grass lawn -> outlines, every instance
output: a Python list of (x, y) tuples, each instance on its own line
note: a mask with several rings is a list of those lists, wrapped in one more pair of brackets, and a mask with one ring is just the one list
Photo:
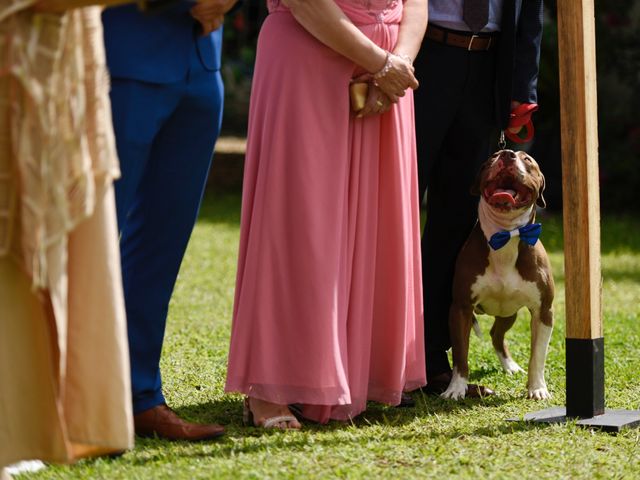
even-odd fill
[[(37, 473), (19, 477), (33, 479), (78, 478), (133, 479), (286, 478), (587, 478), (640, 478), (640, 429), (630, 430), (616, 436), (582, 429), (573, 424), (545, 426), (508, 423), (504, 419), (565, 403), (564, 352), (564, 286), (561, 218), (553, 215), (543, 218), (543, 240), (550, 253), (557, 285), (556, 320), (547, 366), (547, 382), (554, 396), (550, 401), (536, 402), (525, 399), (526, 375), (505, 376), (492, 350), (488, 334), (490, 320), (481, 318), (485, 339), (472, 339), (470, 357), (471, 379), (495, 388), (497, 395), (486, 400), (467, 400), (457, 403), (415, 393), (416, 409), (398, 409), (375, 404), (351, 425), (331, 424), (327, 426), (306, 425), (301, 432), (268, 432), (242, 426), (240, 397), (223, 394), (235, 275), (239, 220), (239, 197), (208, 195), (187, 252), (171, 306), (162, 364), (164, 387), (168, 401), (180, 414), (195, 421), (225, 423), (229, 432), (222, 441), (191, 444), (139, 439), (135, 450), (115, 459), (85, 460), (74, 466), (54, 466)], [(603, 302), (606, 354), (606, 396), (608, 408), (640, 409), (640, 219), (603, 217)], [(522, 367), (527, 365), (529, 350), (529, 315), (524, 312), (509, 335), (514, 358)]]

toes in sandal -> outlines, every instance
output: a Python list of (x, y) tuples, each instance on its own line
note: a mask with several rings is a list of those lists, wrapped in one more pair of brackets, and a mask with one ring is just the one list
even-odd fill
[[(297, 418), (292, 415), (286, 415), (276, 416), (265, 419), (262, 425), (255, 425), (253, 413), (250, 408), (250, 402), (249, 397), (245, 397), (243, 407), (243, 424), (246, 426), (260, 427), (266, 429), (275, 428), (278, 424), (282, 423), (297, 422)], [(296, 428), (290, 427), (287, 430)]]
[[(268, 429), (273, 428), (282, 423), (297, 422), (296, 416), (288, 415), (281, 416), (271, 417), (266, 419), (262, 425), (262, 428)], [(287, 430), (296, 428), (290, 426), (286, 428)]]

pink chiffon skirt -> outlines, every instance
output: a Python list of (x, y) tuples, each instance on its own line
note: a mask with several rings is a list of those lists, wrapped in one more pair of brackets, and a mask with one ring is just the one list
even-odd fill
[[(264, 23), (259, 40), (250, 111), (242, 209), (240, 248), (226, 391), (237, 392), (279, 404), (303, 404), (303, 416), (319, 422), (350, 419), (365, 410), (367, 399), (397, 405), (403, 392), (426, 384), (423, 333), (419, 209), (412, 91), (386, 114), (358, 119), (350, 112), (348, 86), (358, 67), (311, 36), (285, 9), (272, 12)], [(393, 10), (386, 18), (350, 15), (363, 32), (384, 48), (392, 49), (397, 37), (399, 12)]]

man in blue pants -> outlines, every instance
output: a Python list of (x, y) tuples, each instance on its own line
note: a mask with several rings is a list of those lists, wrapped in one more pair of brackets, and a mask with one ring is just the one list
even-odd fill
[(159, 364), (169, 303), (184, 253), (196, 219), (221, 122), (223, 105), (223, 86), (220, 73), (220, 60), (223, 16), (237, 0), (179, 0), (157, 12), (146, 14), (133, 5), (107, 9), (103, 14), (107, 60), (112, 80), (111, 96), (114, 126), (122, 176), (115, 186), (118, 222), (121, 235), (121, 257), (130, 349), (135, 430), (138, 435), (159, 437), (171, 440), (200, 440), (218, 437), (224, 433), (222, 426), (193, 424), (180, 419), (166, 404), (162, 391)]

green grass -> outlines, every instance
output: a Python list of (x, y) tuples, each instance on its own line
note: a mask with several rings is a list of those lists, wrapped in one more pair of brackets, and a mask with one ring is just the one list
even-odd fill
[[(549, 426), (509, 423), (504, 420), (550, 406), (564, 405), (564, 285), (561, 220), (557, 215), (544, 216), (543, 240), (549, 250), (558, 288), (555, 307), (557, 321), (548, 357), (547, 380), (554, 397), (551, 401), (537, 402), (524, 399), (526, 376), (503, 375), (487, 338), (471, 340), (471, 379), (496, 388), (498, 395), (486, 400), (467, 400), (457, 403), (416, 394), (416, 409), (397, 409), (375, 404), (351, 425), (306, 426), (301, 432), (267, 432), (241, 426), (241, 397), (223, 394), (230, 321), (232, 312), (239, 224), (239, 197), (208, 195), (186, 256), (172, 301), (162, 364), (165, 390), (169, 402), (181, 415), (196, 421), (225, 423), (229, 434), (222, 441), (191, 444), (138, 439), (136, 449), (119, 458), (86, 460), (74, 466), (56, 466), (19, 478), (40, 479), (73, 478), (144, 479), (275, 478), (568, 478), (640, 478), (640, 428), (613, 435), (581, 429), (573, 423)], [(640, 219), (603, 217), (603, 236), (604, 316), (606, 343), (606, 396), (608, 408), (640, 409)], [(523, 313), (509, 336), (515, 361), (526, 367), (529, 351), (528, 314)], [(480, 319), (484, 332), (489, 332), (490, 320)]]

